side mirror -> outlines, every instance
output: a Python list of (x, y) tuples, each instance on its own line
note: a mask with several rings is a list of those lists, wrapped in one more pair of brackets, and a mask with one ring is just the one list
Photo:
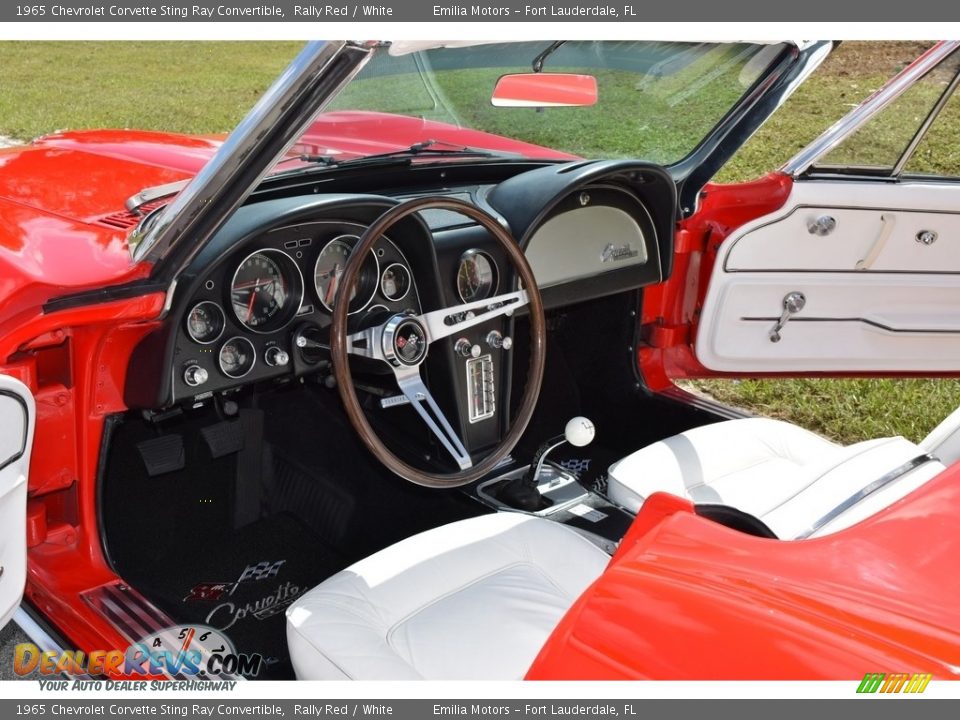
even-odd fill
[(591, 75), (555, 73), (525, 73), (523, 74), (509, 74), (500, 77), (494, 89), (491, 99), (491, 105), (498, 107), (520, 107), (535, 108), (558, 107), (585, 107), (595, 105), (598, 99), (597, 79)]

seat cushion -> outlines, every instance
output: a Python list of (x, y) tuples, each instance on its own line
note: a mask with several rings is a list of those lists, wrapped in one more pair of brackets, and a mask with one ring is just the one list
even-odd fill
[(287, 611), (287, 632), (290, 655), (298, 678), (393, 680), (416, 679), (521, 679), (557, 623), (582, 592), (604, 571), (610, 557), (575, 531), (549, 520), (513, 513), (500, 513), (460, 521), (413, 536), (352, 565), (302, 596)]
[(716, 503), (732, 506), (760, 519), (782, 540), (826, 534), (849, 526), (888, 506), (940, 472), (945, 466), (935, 461), (924, 463), (853, 503), (849, 509), (833, 517), (835, 510), (872, 483), (925, 453), (925, 449), (900, 437), (871, 440), (848, 446), (841, 446), (789, 423), (759, 417), (703, 426), (655, 443), (621, 460), (610, 468), (609, 491), (611, 499), (636, 513), (647, 496), (658, 490), (688, 498), (696, 503)]

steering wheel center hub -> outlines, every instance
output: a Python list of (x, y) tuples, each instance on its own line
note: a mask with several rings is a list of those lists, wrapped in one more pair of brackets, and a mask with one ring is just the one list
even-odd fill
[(403, 366), (410, 367), (418, 366), (427, 357), (428, 345), (426, 329), (418, 319), (405, 314), (398, 314), (393, 317), (385, 324), (382, 337), (382, 347), (384, 355), (389, 362), (397, 367)]

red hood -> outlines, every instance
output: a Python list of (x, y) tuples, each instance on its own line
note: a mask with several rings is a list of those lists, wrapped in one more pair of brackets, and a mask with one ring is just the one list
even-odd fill
[[(73, 132), (48, 135), (23, 148), (15, 148), (0, 154), (0, 197), (53, 214), (87, 223), (123, 209), (123, 202), (141, 189), (185, 179), (194, 176), (220, 147), (224, 136), (194, 136), (127, 130), (102, 130)], [(423, 119), (375, 112), (344, 111), (325, 114), (306, 132), (292, 154), (332, 154), (347, 158), (403, 149), (416, 142), (430, 139), (546, 159), (574, 159), (569, 154), (487, 133)], [(295, 168), (294, 161), (281, 164), (280, 170)]]
[[(28, 145), (0, 151), (0, 325), (10, 313), (57, 295), (124, 282), (144, 274), (148, 268), (131, 266), (125, 238), (137, 217), (125, 216), (124, 201), (144, 188), (191, 178), (218, 151), (224, 136), (194, 136), (127, 130), (63, 132), (46, 136)], [(347, 157), (392, 151), (429, 138), (543, 158), (570, 159), (569, 155), (514, 140), (432, 121), (380, 113), (336, 112), (323, 115), (304, 136), (294, 153), (334, 153)], [(119, 225), (103, 222), (119, 212)], [(298, 161), (282, 163), (281, 171), (297, 166)], [(28, 285), (34, 292), (23, 292)]]
[(457, 145), (463, 145), (545, 159), (566, 160), (577, 159), (575, 156), (540, 146), (484, 132), (423, 119), (383, 113), (354, 111), (339, 111), (325, 114), (306, 132), (296, 149), (315, 154), (333, 153), (351, 155), (364, 155), (403, 149), (426, 139), (434, 139)]

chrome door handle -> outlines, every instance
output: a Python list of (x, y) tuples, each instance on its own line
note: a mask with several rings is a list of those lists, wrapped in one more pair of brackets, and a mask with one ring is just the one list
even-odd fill
[(781, 340), (781, 331), (791, 317), (801, 311), (804, 307), (806, 303), (805, 295), (801, 292), (797, 291), (793, 291), (784, 296), (782, 304), (783, 308), (780, 317), (771, 330), (769, 334), (770, 341), (775, 343)]

